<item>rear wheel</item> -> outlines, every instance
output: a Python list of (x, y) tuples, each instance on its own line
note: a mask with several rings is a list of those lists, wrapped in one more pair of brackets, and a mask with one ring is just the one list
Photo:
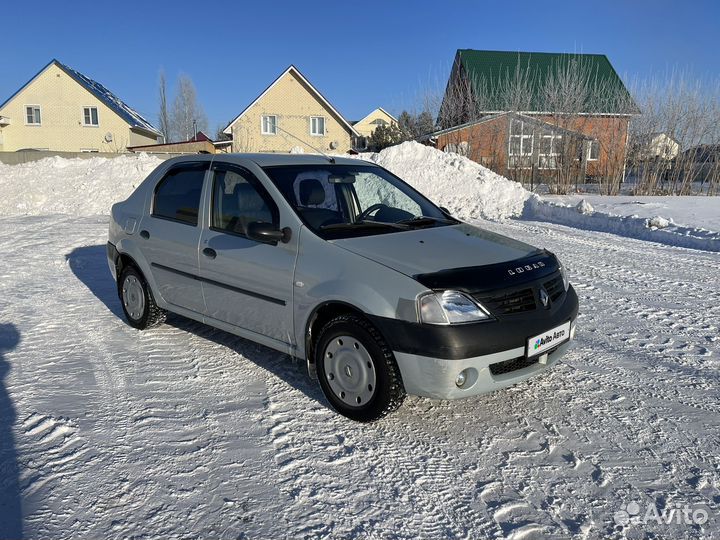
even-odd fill
[(118, 292), (127, 322), (136, 329), (145, 329), (162, 323), (165, 319), (165, 313), (156, 304), (146, 280), (138, 269), (129, 265), (122, 270), (118, 284)]
[(396, 410), (403, 402), (405, 393), (398, 367), (391, 350), (379, 332), (365, 319), (356, 315), (348, 314), (338, 316), (327, 323), (322, 329), (318, 337), (315, 362), (321, 387), (333, 407), (341, 414), (356, 421), (367, 422), (376, 420)]

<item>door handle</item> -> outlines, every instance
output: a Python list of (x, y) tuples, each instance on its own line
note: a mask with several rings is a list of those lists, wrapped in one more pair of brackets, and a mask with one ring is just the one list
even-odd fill
[(207, 247), (202, 250), (203, 255), (211, 259), (215, 259), (217, 255), (217, 253), (214, 249)]
[(140, 231), (140, 236), (144, 239), (148, 239), (150, 238), (150, 234), (147, 230), (144, 230)]

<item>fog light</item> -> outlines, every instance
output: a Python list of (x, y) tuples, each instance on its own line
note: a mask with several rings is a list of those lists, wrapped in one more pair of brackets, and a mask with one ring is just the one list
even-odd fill
[(461, 371), (457, 376), (455, 382), (458, 387), (462, 387), (465, 383), (467, 378), (465, 371)]

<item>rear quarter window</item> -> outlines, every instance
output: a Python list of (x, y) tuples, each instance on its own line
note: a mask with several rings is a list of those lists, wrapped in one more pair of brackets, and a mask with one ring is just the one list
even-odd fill
[(155, 190), (152, 215), (158, 217), (192, 225), (197, 225), (199, 212), (200, 201), (205, 174), (207, 168), (206, 164), (198, 164), (178, 167), (168, 172), (158, 184)]

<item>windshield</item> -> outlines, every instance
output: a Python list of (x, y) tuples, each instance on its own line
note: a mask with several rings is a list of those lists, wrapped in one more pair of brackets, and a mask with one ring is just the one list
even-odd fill
[(320, 236), (327, 239), (388, 233), (422, 227), (433, 227), (457, 223), (431, 202), (397, 177), (379, 167), (370, 165), (328, 165), (301, 165), (266, 167), (265, 172), (292, 206), (306, 225)]

